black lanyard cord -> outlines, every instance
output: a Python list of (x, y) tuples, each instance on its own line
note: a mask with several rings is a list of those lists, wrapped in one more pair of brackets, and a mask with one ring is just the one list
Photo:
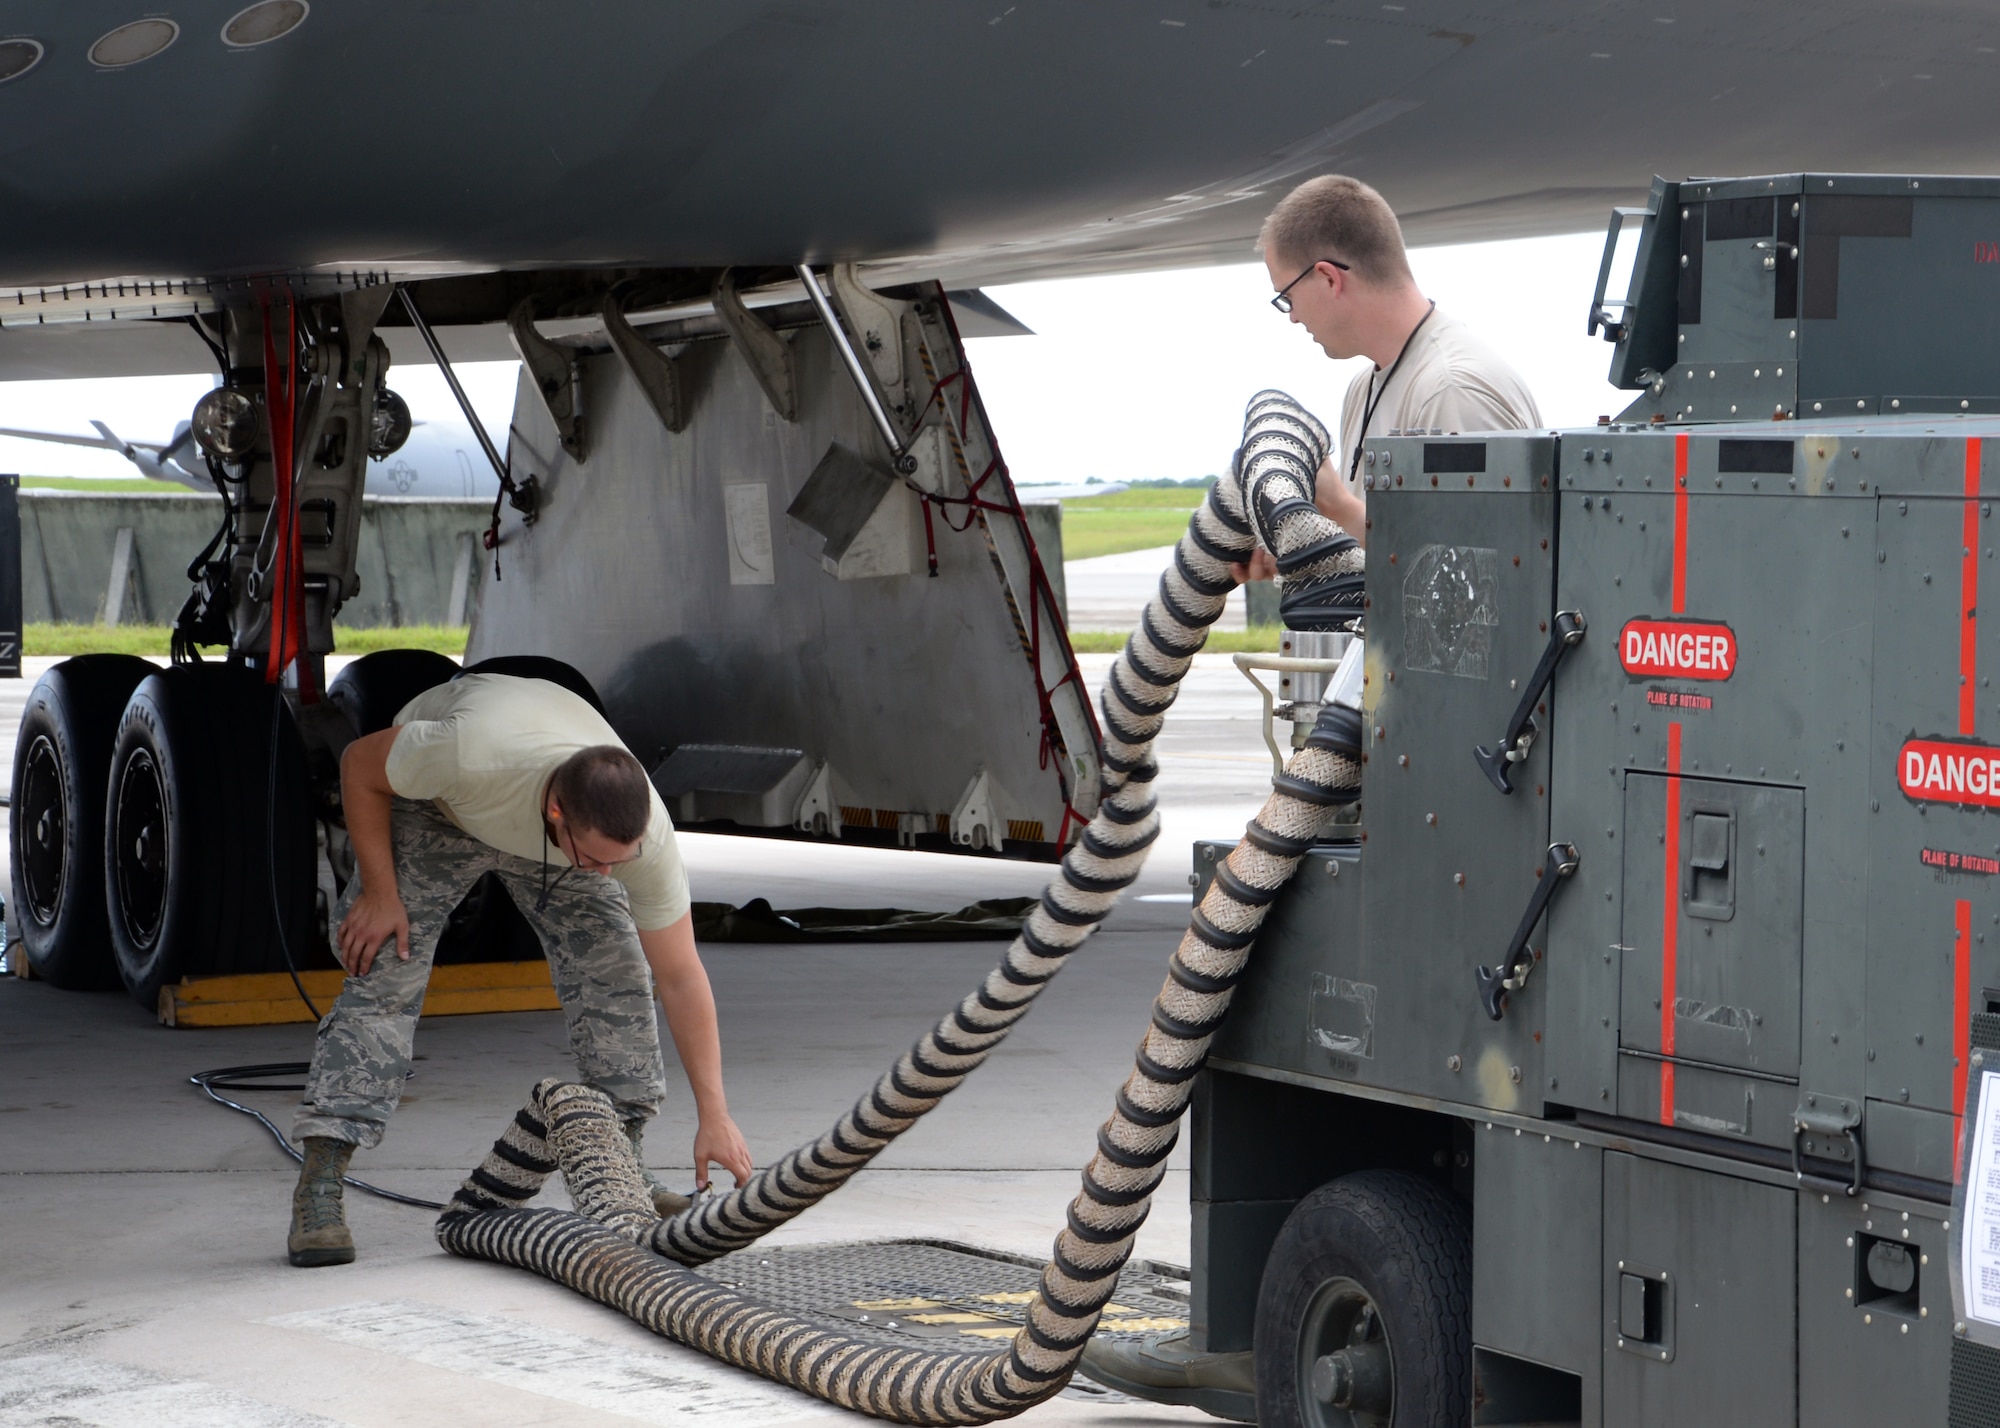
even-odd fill
[(1426, 313), (1413, 328), (1381, 383), (1364, 405), (1364, 417), (1353, 448), (1348, 479), (1350, 485), (1358, 474), (1366, 434), (1381, 400), (1418, 334), (1434, 313), (1436, 305), (1433, 299)]
[(571, 872), (575, 871), (574, 863), (562, 870), (552, 885), (549, 881), (547, 853), (552, 834), (544, 817), (545, 836), (541, 852), (540, 893), (533, 909), (538, 913), (546, 912), (551, 894), (558, 890)]

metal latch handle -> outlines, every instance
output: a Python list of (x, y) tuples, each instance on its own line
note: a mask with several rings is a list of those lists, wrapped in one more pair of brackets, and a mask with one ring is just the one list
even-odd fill
[(1627, 329), (1624, 313), (1631, 304), (1620, 298), (1611, 301), (1622, 310), (1619, 319), (1614, 320), (1605, 309), (1607, 288), (1624, 222), (1630, 218), (1646, 218), (1654, 216), (1651, 209), (1615, 207), (1612, 212), (1592, 302), (1586, 335), (1596, 335), (1602, 327), (1606, 341), (1615, 343), (1624, 339)]
[[(1854, 1197), (1861, 1191), (1865, 1170), (1865, 1154), (1858, 1127), (1860, 1111), (1844, 1104), (1845, 1110), (1840, 1114), (1800, 1109), (1794, 1112), (1794, 1133), (1792, 1139), (1792, 1164), (1796, 1182), (1811, 1189)], [(1804, 1142), (1809, 1133), (1818, 1136), (1823, 1144), (1835, 1137), (1845, 1138), (1851, 1157), (1851, 1178), (1847, 1183), (1806, 1169)]]
[(1526, 910), (1499, 964), (1491, 968), (1482, 965), (1476, 969), (1479, 997), (1488, 1016), (1495, 1021), (1502, 1020), (1508, 994), (1524, 987), (1535, 963), (1535, 953), (1528, 943), (1533, 931), (1546, 912), (1558, 887), (1576, 872), (1581, 857), (1573, 844), (1555, 843), (1547, 849), (1547, 862)]
[(1561, 611), (1556, 615), (1548, 644), (1501, 738), (1491, 751), (1483, 745), (1475, 748), (1475, 759), (1501, 794), (1510, 794), (1514, 791), (1509, 776), (1509, 765), (1524, 761), (1537, 732), (1533, 717), (1536, 706), (1545, 693), (1564, 654), (1585, 636), (1586, 622), (1580, 611)]

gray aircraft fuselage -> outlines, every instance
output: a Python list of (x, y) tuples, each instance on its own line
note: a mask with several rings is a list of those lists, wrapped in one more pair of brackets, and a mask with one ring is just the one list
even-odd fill
[(867, 259), (881, 272), (975, 281), (1248, 258), (1259, 221), (1279, 193), (1314, 172), (1350, 171), (1384, 190), (1416, 243), (1527, 235), (1596, 226), (1609, 203), (1638, 199), (1648, 176), (1814, 169), (1990, 172), (2000, 167), (2000, 132), (1989, 122), (2000, 18), (1972, 0), (1920, 3), (1537, 0), (1497, 8), (1452, 0), (1267, 4), (1244, 0), (694, 3), (683, 0), (565, 6), (525, 0), (362, 0), (316, 6), (295, 31), (255, 48), (231, 48), (221, 31), (243, 0), (182, 0), (175, 42), (152, 57), (116, 70), (92, 65), (92, 43), (140, 14), (135, 6), (31, 0), (9, 7), (4, 32), (42, 45), (40, 61), (0, 85), (0, 291), (129, 276), (215, 277), (368, 266), (400, 275), (567, 266), (715, 267)]

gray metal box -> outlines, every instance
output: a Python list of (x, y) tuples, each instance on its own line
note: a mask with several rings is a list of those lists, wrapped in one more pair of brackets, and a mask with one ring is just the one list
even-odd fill
[(1516, 436), (1503, 440), (1388, 438), (1363, 453), (1370, 521), (1363, 807), (1371, 874), (1364, 890), (1366, 941), (1328, 970), (1375, 990), (1373, 1054), (1354, 1074), (1372, 1085), (1503, 1110), (1539, 1110), (1543, 1090), (1542, 1006), (1529, 997), (1521, 1014), (1492, 1022), (1474, 995), (1474, 967), (1497, 960), (1536, 887), (1549, 839), (1548, 709), (1536, 715), (1542, 733), (1513, 772), (1514, 794), (1504, 796), (1479, 773), (1472, 750), (1498, 739), (1549, 639), (1554, 583), (1554, 442), (1546, 437)]
[(2000, 181), (1988, 178), (1794, 174), (1754, 178), (1655, 183), (1635, 268), (1616, 330), (1625, 333), (1612, 364), (1615, 383), (1646, 390), (1624, 418), (1642, 420), (1656, 413), (1678, 422), (1715, 422), (1787, 416), (1828, 418), (2000, 410)]

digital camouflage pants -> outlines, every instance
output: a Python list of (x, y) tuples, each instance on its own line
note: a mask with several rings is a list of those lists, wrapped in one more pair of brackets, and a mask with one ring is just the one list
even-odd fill
[[(368, 1148), (379, 1143), (402, 1094), (433, 956), (446, 919), (481, 875), (494, 870), (547, 952), (554, 987), (566, 1019), (571, 1050), (584, 1081), (609, 1095), (625, 1121), (652, 1117), (664, 1096), (663, 1065), (649, 975), (623, 886), (608, 876), (573, 869), (556, 885), (567, 864), (550, 864), (547, 877), (554, 888), (545, 911), (536, 911), (543, 876), (540, 864), (491, 848), (457, 827), (428, 804), (397, 798), (392, 803), (392, 837), (398, 889), (410, 921), (409, 960), (399, 960), (391, 938), (365, 976), (347, 978), (338, 999), (319, 1025), (305, 1094), (292, 1126), (293, 1138), (330, 1137)], [(336, 929), (360, 891), (358, 877), (350, 881), (333, 915)]]

